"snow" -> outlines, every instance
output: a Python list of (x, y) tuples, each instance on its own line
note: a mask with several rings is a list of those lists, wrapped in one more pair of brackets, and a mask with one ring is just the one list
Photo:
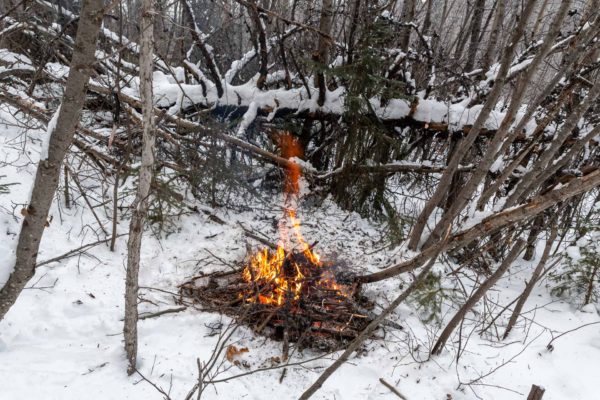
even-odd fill
[(47, 126), (46, 133), (43, 138), (41, 149), (40, 158), (42, 160), (47, 160), (50, 141), (53, 133), (54, 133), (60, 112), (61, 106), (59, 105), (53, 115)]
[[(10, 186), (8, 194), (0, 194), (0, 231), (2, 235), (0, 242), (0, 288), (4, 285), (13, 269), (17, 242), (21, 219), (20, 210), (29, 201), (31, 188), (36, 169), (34, 164), (40, 160), (37, 152), (22, 153), (22, 141), (26, 142), (29, 147), (33, 141), (39, 143), (44, 134), (43, 130), (32, 129), (27, 132), (17, 127), (19, 122), (14, 116), (15, 110), (5, 105), (0, 105), (0, 176), (5, 176), (0, 179), (0, 183), (17, 183)], [(0, 348), (2, 346), (0, 335)]]
[(435, 122), (444, 121), (447, 117), (449, 113), (449, 106), (441, 102), (430, 100), (420, 100), (416, 111), (413, 117), (417, 120), (425, 122)]
[[(263, 91), (256, 87), (257, 76), (245, 83), (238, 85), (229, 84), (234, 75), (245, 61), (241, 60), (233, 63), (223, 82), (224, 94), (219, 98), (216, 87), (211, 81), (205, 81), (208, 90), (205, 98), (200, 85), (189, 84), (173, 81), (171, 77), (158, 80), (155, 72), (154, 94), (157, 107), (171, 107), (182, 101), (182, 92), (185, 92), (181, 107), (187, 107), (193, 104), (199, 104), (209, 107), (217, 105), (232, 105), (260, 109), (290, 109), (300, 113), (305, 111), (329, 113), (341, 115), (344, 111), (344, 103), (345, 89), (342, 87), (326, 92), (326, 99), (323, 106), (317, 105), (318, 89), (309, 86), (309, 92), (305, 87), (293, 88), (289, 90), (282, 88)], [(447, 123), (451, 131), (461, 130), (464, 125), (473, 125), (482, 107), (478, 105), (468, 108), (469, 98), (455, 104), (428, 99), (420, 99), (412, 116), (415, 120), (428, 123)], [(385, 119), (401, 119), (410, 115), (411, 109), (410, 102), (404, 99), (392, 99), (381, 106), (381, 100), (375, 97), (368, 101), (378, 117)], [(497, 129), (505, 114), (504, 112), (493, 111), (484, 125), (484, 129)], [(139, 97), (138, 86), (134, 78), (131, 87), (122, 89), (129, 96)], [(280, 74), (271, 74), (271, 79), (276, 79)], [(528, 132), (534, 127), (529, 124)], [(252, 57), (251, 53), (245, 56)], [(203, 78), (203, 74), (198, 74)]]
[(489, 168), (489, 171), (493, 173), (497, 173), (501, 172), (504, 167), (504, 161), (502, 157), (498, 157)]
[(50, 62), (45, 65), (45, 68), (46, 72), (52, 76), (57, 79), (66, 79), (68, 75), (69, 69), (69, 68), (59, 63)]
[[(550, 352), (545, 346), (560, 333), (600, 320), (597, 310), (589, 305), (580, 311), (567, 303), (551, 297), (544, 285), (537, 287), (526, 305), (524, 314), (506, 342), (480, 335), (469, 321), (464, 326), (466, 350), (456, 363), (457, 338), (453, 336), (443, 354), (427, 362), (427, 352), (440, 326), (422, 323), (414, 300), (403, 304), (389, 317), (406, 328), (402, 331), (387, 328), (372, 339), (325, 383), (314, 399), (398, 399), (378, 381), (383, 378), (411, 400), (446, 399), (461, 400), (477, 398), (511, 400), (523, 399), (533, 383), (546, 387), (545, 400), (596, 400), (597, 361), (600, 357), (600, 325), (591, 325), (556, 339)], [(120, 237), (114, 253), (101, 244), (86, 253), (37, 268), (35, 276), (0, 325), (0, 398), (9, 400), (27, 398), (68, 399), (158, 399), (163, 397), (136, 374), (128, 378), (121, 334), (127, 237)], [(199, 204), (200, 212), (180, 217), (172, 234), (155, 236), (147, 232), (143, 240), (140, 277), (141, 295), (140, 312), (153, 312), (173, 307), (178, 285), (198, 273), (226, 269), (228, 264), (240, 263), (246, 255), (246, 240), (239, 225), (274, 237), (283, 199), (275, 195), (268, 204), (246, 204), (248, 211), (218, 210)], [(173, 399), (183, 399), (196, 380), (196, 358), (207, 361), (219, 338), (210, 335), (212, 325), (230, 323), (230, 319), (215, 313), (190, 308), (184, 312), (139, 321), (139, 372), (168, 391)], [(305, 237), (319, 241), (318, 249), (325, 257), (343, 260), (354, 270), (378, 271), (398, 259), (412, 256), (402, 248), (391, 251), (381, 245), (386, 233), (384, 228), (338, 208), (329, 199), (316, 206), (308, 189), (298, 203)], [(5, 105), (0, 116), (0, 158), (5, 182), (19, 182), (8, 195), (0, 195), (0, 225), (5, 236), (0, 241), (0, 283), (5, 281), (14, 262), (14, 249), (22, 216), (12, 203), (26, 204), (45, 134), (43, 129), (22, 133), (15, 125)], [(288, 366), (287, 376), (280, 385), (281, 369), (258, 372), (207, 388), (205, 399), (296, 399), (337, 356), (333, 355), (299, 366)], [(91, 229), (98, 225), (82, 200), (76, 198), (74, 206), (66, 210), (59, 195), (51, 210), (54, 220), (44, 233), (38, 260), (46, 260), (98, 239)], [(479, 316), (490, 307), (493, 315), (520, 294), (535, 262), (519, 261), (491, 292), (486, 307), (479, 305), (473, 315)], [(281, 354), (281, 344), (257, 336), (244, 326), (234, 333), (230, 342), (250, 350), (240, 357), (252, 370), (272, 366), (272, 358)], [(382, 310), (409, 277), (401, 277), (365, 286), (365, 295), (377, 302), (376, 312)], [(248, 372), (246, 368), (223, 361), (225, 369), (218, 379)], [(444, 287), (455, 287), (448, 276), (448, 259), (434, 268), (445, 278)], [(307, 360), (319, 355), (313, 351), (295, 354), (292, 361)], [(443, 305), (442, 318), (449, 319), (455, 310), (450, 303)], [(228, 224), (219, 226), (202, 210), (216, 214)], [(127, 233), (128, 220), (119, 221), (118, 232)], [(468, 387), (464, 385), (497, 368), (495, 372)], [(29, 154), (24, 153), (18, 141), (25, 139)], [(100, 213), (102, 223), (110, 227), (110, 221)], [(542, 240), (537, 247), (538, 259), (544, 244)]]
[(32, 65), (32, 61), (24, 55), (12, 52), (7, 49), (0, 49), (0, 73), (7, 72), (11, 70), (22, 70), (35, 71), (35, 69)]
[(251, 102), (245, 114), (243, 115), (242, 120), (239, 125), (237, 133), (238, 137), (243, 137), (243, 136), (248, 128), (256, 118), (258, 109), (256, 102)]

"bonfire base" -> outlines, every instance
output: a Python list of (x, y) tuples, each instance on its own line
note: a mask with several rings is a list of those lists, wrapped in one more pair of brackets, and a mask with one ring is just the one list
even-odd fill
[(360, 294), (360, 287), (354, 283), (343, 296), (335, 291), (316, 287), (304, 293), (300, 300), (281, 305), (262, 304), (242, 293), (256, 293), (251, 283), (245, 282), (242, 276), (242, 270), (232, 272), (221, 272), (194, 278), (180, 286), (181, 293), (196, 300), (205, 310), (220, 312), (236, 318), (238, 322), (251, 327), (255, 332), (275, 340), (296, 343), (299, 349), (310, 348), (326, 351), (333, 351), (345, 348), (372, 320), (369, 315), (373, 305), (368, 299)]

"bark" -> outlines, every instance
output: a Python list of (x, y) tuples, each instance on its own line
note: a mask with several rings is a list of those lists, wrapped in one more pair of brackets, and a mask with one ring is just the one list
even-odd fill
[(322, 34), (319, 35), (318, 45), (315, 60), (319, 65), (319, 70), (315, 76), (315, 86), (319, 89), (319, 94), (317, 102), (319, 106), (323, 106), (325, 102), (326, 92), (326, 84), (323, 70), (326, 68), (329, 62), (331, 41), (329, 37), (332, 28), (333, 18), (333, 0), (323, 0), (322, 3), (320, 20), (319, 25), (319, 30)]
[(128, 363), (128, 374), (130, 375), (136, 370), (137, 350), (137, 331), (138, 313), (137, 306), (139, 266), (140, 262), (140, 252), (144, 222), (146, 217), (148, 205), (148, 199), (153, 176), (154, 158), (155, 129), (152, 84), (153, 62), (153, 21), (154, 15), (153, 0), (143, 0), (141, 7), (141, 31), (139, 64), (140, 68), (140, 94), (142, 106), (143, 128), (142, 158), (139, 176), (139, 185), (133, 209), (129, 232), (127, 268), (126, 279), (124, 329), (125, 347)]
[(432, 8), (434, 0), (428, 0), (427, 3), (427, 7), (422, 28), (423, 35), (429, 35), (431, 28), (431, 20)]
[[(567, 61), (548, 83), (544, 89), (540, 92), (535, 101), (530, 104), (525, 114), (517, 126), (514, 130), (517, 133), (525, 127), (525, 123), (530, 120), (540, 104), (549, 96), (556, 91), (556, 87), (564, 76), (569, 75), (575, 66), (591, 52), (595, 51), (595, 46), (590, 46), (590, 42), (593, 38), (600, 28), (600, 19), (596, 19), (591, 28), (586, 31), (583, 35), (577, 37), (576, 44), (565, 57)], [(525, 159), (538, 144), (536, 140), (543, 134), (544, 130), (554, 119), (562, 109), (564, 105), (569, 99), (576, 86), (575, 80), (563, 87), (563, 88), (553, 106), (543, 118), (537, 122), (537, 127), (532, 136), (534, 139), (527, 147), (523, 148), (520, 152), (502, 172), (499, 178), (488, 188), (484, 192), (480, 197), (477, 203), (477, 208), (481, 210), (491, 197), (510, 176), (519, 165), (526, 165)], [(505, 154), (511, 143), (504, 143), (498, 153), (500, 155)]]
[(480, 223), (451, 235), (448, 240), (431, 246), (421, 252), (413, 258), (372, 274), (357, 277), (356, 281), (363, 283), (370, 283), (386, 279), (419, 268), (430, 256), (438, 251), (447, 251), (461, 248), (474, 240), (484, 238), (502, 228), (518, 222), (522, 222), (560, 203), (600, 186), (600, 171), (598, 169), (588, 174), (572, 180), (566, 185), (558, 189), (553, 190), (526, 203), (494, 214), (483, 219)]
[[(404, 0), (401, 16), (401, 22), (405, 24), (412, 23), (415, 17), (416, 1), (414, 0)], [(401, 50), (405, 53), (407, 53), (410, 42), (411, 27), (407, 26), (401, 29), (399, 35), (399, 41)]]
[(55, 129), (50, 134), (47, 158), (41, 160), (38, 166), (29, 204), (26, 210), (17, 246), (14, 269), (6, 283), (0, 291), (0, 320), (2, 320), (34, 273), (38, 250), (54, 194), (58, 186), (61, 168), (65, 156), (72, 142), (81, 111), (84, 104), (87, 84), (95, 59), (96, 42), (103, 16), (103, 0), (88, 0), (83, 2), (71, 63), (71, 66)]
[(546, 242), (542, 256), (532, 274), (530, 279), (527, 283), (523, 292), (519, 298), (512, 313), (502, 339), (506, 339), (517, 321), (526, 302), (539, 279), (550, 255), (551, 248), (557, 236), (558, 229), (555, 223), (552, 229), (550, 236)]
[(561, 169), (567, 166), (568, 162), (572, 160), (583, 150), (585, 146), (600, 134), (600, 126), (597, 125), (584, 136), (576, 141), (567, 152), (562, 154), (559, 159), (553, 161), (553, 163), (543, 170), (537, 179), (541, 182), (545, 182)]
[(595, 264), (597, 265), (594, 265), (589, 277), (588, 286), (586, 291), (586, 295), (584, 299), (584, 305), (590, 304), (591, 302), (594, 290), (594, 282), (596, 278), (596, 276), (600, 268), (600, 264)]
[(263, 89), (265, 84), (268, 72), (268, 55), (267, 42), (265, 30), (259, 14), (256, 2), (249, 8), (249, 12), (255, 26), (256, 34), (258, 37), (258, 45), (260, 47), (256, 50), (259, 54), (260, 61), (259, 72), (259, 77), (256, 84), (258, 89)]
[(497, 6), (487, 47), (481, 62), (482, 68), (485, 71), (490, 70), (489, 69), (492, 64), (496, 50), (500, 33), (504, 19), (506, 2), (505, 0), (498, 0)]
[(478, 48), (480, 47), (480, 34), (484, 11), (485, 4), (485, 0), (476, 0), (474, 7), (471, 28), (469, 46), (467, 53), (467, 60), (465, 66), (465, 71), (471, 71), (473, 68)]
[[(559, 32), (563, 20), (572, 1), (563, 1), (553, 21), (549, 32), (546, 36), (542, 45), (528, 68), (518, 81), (512, 95), (509, 108), (499, 128), (494, 135), (493, 139), (488, 145), (484, 156), (479, 163), (478, 167), (456, 197), (451, 207), (445, 212), (443, 217), (433, 230), (425, 246), (429, 245), (439, 239), (442, 234), (468, 203), (496, 159), (498, 150), (502, 144), (510, 145), (520, 130), (516, 130), (507, 138), (510, 127), (513, 123), (516, 115), (521, 106), (526, 90), (530, 84), (537, 69), (550, 51), (552, 45)], [(522, 118), (520, 122), (523, 127), (533, 115), (532, 111), (528, 119)], [(534, 107), (529, 107), (529, 111), (538, 108), (536, 104)], [(539, 101), (543, 99), (538, 96)]]
[[(570, 75), (574, 67), (589, 54), (595, 52), (595, 46), (590, 46), (590, 42), (600, 29), (600, 18), (597, 18), (586, 31), (576, 37), (565, 58), (567, 61), (537, 96), (535, 100), (529, 103), (525, 114), (514, 129), (510, 139), (504, 141), (497, 153), (498, 158), (506, 153), (513, 141), (512, 137), (521, 133), (538, 108), (556, 89), (563, 77)], [(576, 86), (573, 81), (564, 86), (553, 106), (544, 118), (537, 122), (537, 127), (532, 135), (534, 139), (529, 146), (523, 149), (517, 157), (503, 170), (501, 175), (480, 197), (477, 204), (477, 209), (482, 209), (490, 198), (522, 162), (526, 156), (530, 153), (536, 144), (536, 140), (541, 138), (543, 131), (554, 119), (557, 114), (561, 111), (564, 104), (568, 100)], [(569, 158), (563, 157), (564, 163)], [(574, 147), (580, 145), (578, 141)]]
[(547, 7), (549, 0), (544, 0), (540, 7), (536, 21), (533, 28), (532, 27), (531, 40), (533, 41), (539, 30), (539, 28), (548, 8)]
[(458, 33), (453, 44), (448, 51), (452, 50), (454, 47), (454, 53), (453, 58), (457, 61), (461, 59), (467, 40), (466, 39), (468, 35), (471, 24), (471, 19), (473, 15), (470, 1), (468, 1), (465, 6), (466, 10), (464, 14), (464, 18), (462, 22)]
[(523, 249), (525, 244), (525, 240), (518, 239), (505, 259), (495, 272), (485, 281), (483, 282), (475, 292), (459, 310), (454, 316), (443, 331), (434, 346), (431, 352), (432, 355), (440, 355), (449, 337), (465, 316), (483, 297), (487, 292), (505, 273)]
[[(530, 144), (520, 150), (520, 151), (503, 171), (493, 184), (486, 188), (478, 200), (477, 208), (482, 209), (492, 196), (500, 187), (513, 173), (519, 165), (527, 165), (526, 158), (530, 156), (535, 147), (539, 145), (539, 141), (544, 130), (554, 119), (555, 116), (562, 110), (562, 106), (566, 103), (575, 87), (574, 85), (568, 85), (561, 93), (557, 100), (549, 111), (547, 115), (538, 122), (536, 129), (532, 135), (533, 139)], [(530, 107), (526, 113), (527, 120), (533, 115), (534, 110)], [(509, 147), (503, 145), (501, 149), (498, 153), (501, 157)], [(543, 92), (535, 102), (540, 102), (545, 97)], [(520, 122), (519, 125), (515, 130), (522, 127)]]
[(572, 133), (581, 117), (589, 108), (595, 104), (596, 100), (600, 95), (600, 80), (598, 80), (589, 91), (585, 99), (570, 113), (560, 129), (554, 137), (549, 147), (545, 150), (529, 172), (523, 176), (519, 183), (506, 202), (506, 207), (510, 207), (517, 203), (525, 196), (533, 191), (538, 186), (543, 183), (543, 177), (546, 169), (553, 167), (553, 162), (565, 142)]
[(348, 347), (336, 361), (324, 371), (322, 375), (300, 396), (299, 400), (307, 400), (319, 390), (327, 379), (342, 365), (349, 359), (352, 354), (371, 334), (385, 319), (388, 315), (398, 307), (420, 285), (428, 275), (435, 262), (437, 255), (434, 255), (407, 289), (403, 292), (385, 309), (362, 331), (354, 341), (350, 343)]
[(191, 9), (188, 3), (188, 0), (181, 0), (184, 16), (188, 23), (192, 37), (200, 50), (202, 54), (211, 77), (216, 87), (219, 98), (223, 95), (224, 92), (220, 73), (212, 55), (200, 34)]
[(359, 20), (361, 7), (361, 0), (354, 0), (352, 8), (352, 14), (348, 36), (347, 47), (348, 45), (348, 51), (347, 56), (348, 60), (348, 64), (353, 64), (354, 55), (355, 37), (358, 27)]
[(427, 220), (433, 211), (440, 203), (445, 198), (457, 168), (463, 157), (474, 143), (490, 113), (496, 105), (506, 81), (507, 75), (514, 51), (520, 39), (523, 35), (529, 16), (531, 13), (536, 0), (529, 0), (523, 12), (522, 17), (511, 38), (511, 43), (505, 50), (499, 71), (491, 91), (476, 120), (468, 135), (462, 142), (459, 148), (451, 159), (432, 197), (426, 204), (424, 208), (419, 215), (411, 233), (408, 248), (415, 251), (419, 245)]
[(528, 235), (526, 249), (524, 254), (523, 259), (527, 261), (531, 261), (535, 256), (535, 252), (537, 239), (543, 228), (544, 219), (544, 215), (539, 215), (534, 218), (530, 231)]
[(542, 400), (545, 390), (543, 387), (536, 385), (532, 385), (530, 392), (528, 395), (527, 400)]

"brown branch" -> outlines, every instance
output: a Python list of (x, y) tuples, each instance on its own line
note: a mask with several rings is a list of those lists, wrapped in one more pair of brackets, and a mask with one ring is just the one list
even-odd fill
[[(322, 180), (335, 176), (348, 173), (353, 174), (364, 174), (395, 173), (401, 172), (424, 173), (439, 173), (444, 171), (446, 167), (439, 165), (430, 165), (414, 163), (408, 164), (399, 164), (389, 163), (391, 164), (371, 165), (350, 165), (325, 173), (315, 175), (316, 178)], [(472, 166), (462, 166), (458, 168), (458, 171), (463, 172), (471, 171), (474, 167)]]
[(548, 238), (544, 248), (542, 256), (525, 287), (522, 293), (518, 298), (518, 301), (510, 317), (502, 338), (506, 339), (516, 323), (518, 318), (521, 314), (523, 308), (533, 289), (539, 280), (549, 257), (551, 249), (556, 239), (558, 232), (558, 228), (555, 221), (551, 230), (550, 237)]
[(319, 390), (324, 383), (341, 365), (347, 361), (352, 354), (371, 334), (384, 320), (387, 316), (401, 304), (422, 282), (429, 273), (435, 262), (437, 255), (436, 253), (407, 289), (403, 292), (385, 309), (350, 343), (348, 347), (336, 361), (324, 371), (322, 375), (301, 395), (300, 400), (307, 400)]
[[(256, 5), (258, 11), (267, 15), (272, 18), (278, 19), (286, 23), (286, 24), (296, 26), (315, 33), (322, 37), (332, 41), (336, 40), (328, 33), (320, 30), (311, 26), (294, 20), (283, 16), (282, 15), (271, 10), (265, 8), (259, 5)], [(246, 7), (253, 7), (254, 5), (250, 1), (242, 0), (234, 0), (238, 3)]]
[(185, 16), (188, 21), (189, 26), (192, 37), (198, 46), (202, 54), (214, 84), (215, 84), (219, 98), (224, 94), (222, 79), (214, 60), (203, 39), (198, 32), (196, 23), (191, 9), (187, 1), (188, 0), (181, 0), (182, 8)]
[[(112, 240), (112, 236), (108, 238), (104, 239), (91, 243), (86, 244), (78, 248), (69, 251), (63, 254), (53, 258), (39, 262), (37, 263), (35, 267), (38, 268), (42, 266), (68, 258), (85, 251), (91, 248), (101, 244), (106, 243)], [(121, 237), (127, 234), (120, 234), (115, 237)]]
[(140, 314), (138, 319), (141, 320), (158, 317), (159, 316), (171, 313), (178, 313), (186, 310), (188, 306), (183, 306), (178, 308), (168, 309), (162, 310), (154, 313)]
[(386, 381), (382, 378), (380, 378), (379, 381), (385, 386), (393, 393), (398, 397), (403, 400), (409, 400), (404, 396), (392, 385)]
[(257, 49), (260, 55), (259, 76), (256, 85), (258, 89), (263, 89), (266, 81), (268, 70), (268, 53), (266, 35), (263, 24), (260, 17), (256, 0), (247, 7), (252, 18), (258, 38), (259, 49)]
[(526, 243), (523, 239), (519, 239), (515, 244), (503, 262), (491, 276), (479, 286), (475, 292), (452, 318), (443, 331), (431, 351), (431, 355), (440, 355), (446, 343), (450, 336), (469, 311), (476, 305), (487, 292), (504, 274), (510, 267), (514, 261), (523, 249)]
[(414, 270), (423, 264), (433, 254), (438, 251), (447, 251), (462, 247), (478, 238), (483, 238), (500, 229), (530, 218), (559, 203), (567, 200), (600, 186), (600, 170), (596, 170), (588, 174), (572, 180), (569, 184), (538, 197), (524, 204), (496, 213), (485, 218), (479, 223), (469, 228), (464, 229), (452, 235), (447, 242), (439, 242), (429, 247), (411, 259), (400, 263), (378, 272), (356, 278), (357, 282), (368, 283), (383, 280), (402, 273)]

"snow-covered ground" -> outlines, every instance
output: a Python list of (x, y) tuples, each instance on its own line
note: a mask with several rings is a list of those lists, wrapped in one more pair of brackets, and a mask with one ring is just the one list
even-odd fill
[[(545, 286), (537, 288), (525, 308), (526, 313), (507, 341), (490, 341), (481, 337), (467, 322), (462, 328), (462, 355), (457, 363), (458, 336), (453, 337), (442, 355), (427, 361), (428, 352), (441, 328), (434, 323), (422, 324), (414, 302), (399, 306), (392, 318), (406, 328), (402, 331), (386, 328), (365, 343), (363, 350), (337, 371), (314, 397), (318, 399), (397, 399), (378, 379), (382, 378), (393, 385), (408, 399), (524, 399), (532, 383), (546, 387), (545, 400), (598, 400), (596, 385), (600, 360), (600, 325), (590, 325), (555, 340), (552, 353), (545, 348), (553, 336), (588, 323), (600, 321), (597, 309), (586, 307), (584, 312), (562, 301), (551, 298)], [(0, 399), (161, 399), (163, 395), (138, 375), (127, 376), (122, 339), (126, 237), (120, 237), (114, 253), (104, 243), (82, 254), (42, 266), (0, 326)], [(229, 264), (242, 262), (246, 254), (246, 244), (258, 245), (245, 237), (238, 221), (254, 230), (276, 236), (276, 222), (281, 210), (277, 206), (252, 212), (212, 211), (228, 224), (220, 225), (201, 212), (177, 220), (178, 232), (159, 238), (148, 233), (143, 239), (140, 312), (152, 312), (175, 307), (177, 286), (201, 271), (227, 269)], [(196, 358), (207, 362), (219, 338), (213, 327), (228, 327), (229, 318), (190, 307), (185, 311), (139, 321), (139, 372), (166, 391), (172, 399), (183, 399), (197, 380)], [(382, 247), (382, 228), (325, 202), (317, 207), (306, 204), (298, 209), (308, 241), (319, 240), (319, 250), (324, 256), (344, 258), (351, 268), (375, 271), (390, 264), (397, 255)], [(44, 130), (29, 131), (26, 138), (12, 125), (10, 116), (3, 111), (0, 126), (0, 155), (2, 183), (18, 182), (7, 195), (0, 195), (0, 286), (10, 272), (21, 217), (19, 211), (28, 198)], [(289, 367), (281, 384), (282, 369), (267, 369), (207, 387), (203, 399), (296, 399), (332, 361), (336, 355)], [(38, 260), (43, 261), (97, 240), (90, 228), (98, 225), (81, 197), (70, 210), (56, 202), (52, 209), (53, 220), (46, 230)], [(215, 380), (274, 366), (273, 358), (281, 354), (281, 344), (254, 335), (250, 329), (240, 327), (228, 342), (250, 350), (239, 357), (240, 365), (235, 365), (220, 356), (221, 372)], [(532, 264), (521, 260), (491, 293), (486, 304), (478, 306), (477, 312), (493, 309), (495, 314), (519, 294)], [(380, 306), (386, 306), (408, 276), (364, 287), (367, 295)], [(320, 354), (308, 350), (292, 356), (293, 363), (314, 358)], [(442, 309), (446, 320), (453, 315), (449, 304)], [(127, 232), (127, 221), (120, 222), (119, 232)]]

